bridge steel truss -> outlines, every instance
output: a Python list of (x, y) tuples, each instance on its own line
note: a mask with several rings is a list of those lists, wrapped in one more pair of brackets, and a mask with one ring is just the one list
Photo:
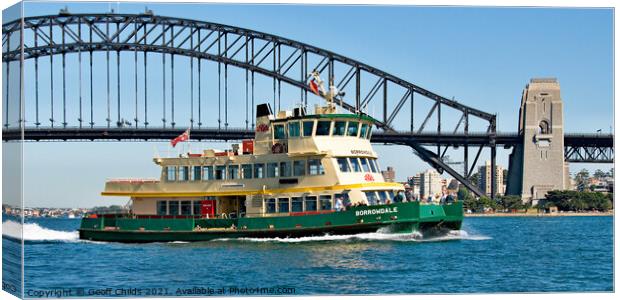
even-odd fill
[[(176, 137), (180, 133), (178, 129), (166, 128), (125, 128), (88, 127), (84, 128), (25, 128), (22, 137), (22, 130), (17, 128), (3, 131), (2, 140), (7, 141), (17, 141), (23, 138), (27, 141), (162, 141), (168, 141)], [(613, 141), (614, 137), (612, 134), (565, 134), (564, 139), (565, 151), (565, 161), (573, 163), (613, 163), (614, 157)], [(440, 143), (450, 147), (477, 146), (490, 146), (490, 136), (485, 133), (471, 133), (466, 136), (458, 134), (449, 134), (439, 135), (432, 133), (388, 132), (375, 132), (371, 138), (371, 142), (383, 144), (400, 144), (405, 145), (414, 141), (424, 146), (433, 146)], [(254, 131), (242, 128), (230, 128), (226, 129), (204, 128), (192, 130), (191, 136), (192, 140), (203, 141), (238, 141), (254, 138)], [(515, 133), (500, 133), (496, 136), (495, 145), (507, 148), (513, 147), (523, 142), (523, 137)]]
[[(207, 103), (201, 97), (201, 61), (206, 60), (218, 63), (218, 106), (217, 134), (210, 136), (215, 139), (236, 131), (230, 126), (229, 111), (239, 112), (241, 108), (228, 106), (228, 67), (232, 66), (245, 70), (245, 131), (253, 130), (255, 75), (260, 74), (273, 80), (273, 106), (279, 110), (282, 82), (299, 89), (302, 102), (307, 106), (309, 87), (307, 83), (310, 71), (318, 71), (340, 90), (352, 90), (351, 104), (339, 96), (335, 103), (349, 111), (365, 115), (369, 104), (380, 107), (380, 116), (374, 116), (376, 125), (387, 135), (397, 132), (395, 119), (408, 120), (410, 136), (428, 133), (438, 136), (435, 152), (414, 139), (386, 140), (382, 142), (410, 146), (417, 155), (440, 172), (445, 171), (479, 196), (483, 192), (468, 180), (484, 147), (490, 147), (492, 168), (495, 173), (496, 141), (496, 116), (446, 98), (398, 77), (355, 60), (330, 51), (278, 36), (238, 27), (201, 21), (153, 15), (150, 11), (143, 14), (71, 14), (62, 12), (58, 15), (30, 17), (4, 24), (2, 36), (3, 48), (2, 58), (7, 70), (7, 87), (10, 86), (8, 73), (11, 62), (20, 62), (20, 69), (25, 60), (35, 60), (35, 114), (33, 122), (20, 119), (18, 127), (25, 128), (26, 139), (30, 139), (28, 135), (47, 130), (60, 136), (74, 134), (87, 134), (91, 131), (114, 132), (121, 130), (137, 131), (136, 139), (152, 136), (176, 128), (192, 127), (193, 133), (216, 124), (206, 124), (203, 116)], [(463, 150), (463, 170), (462, 175), (443, 160), (450, 145), (440, 138), (444, 135), (459, 135), (468, 137), (471, 118), (485, 125), (487, 143), (479, 145), (470, 168), (468, 150), (471, 145), (465, 143)], [(51, 67), (58, 56), (62, 62), (62, 113), (54, 115), (54, 72), (49, 73), (51, 110), (48, 121), (41, 116), (38, 66), (41, 59), (49, 59)], [(147, 91), (148, 72), (147, 53), (158, 53), (162, 55), (163, 77), (163, 117), (159, 125), (149, 118), (149, 109), (153, 110)], [(175, 114), (174, 69), (175, 56), (190, 57), (192, 97), (180, 101), (190, 102), (191, 114), (181, 121)], [(101, 112), (93, 110), (93, 52), (106, 52), (107, 115), (105, 124), (96, 124), (93, 115)], [(134, 98), (122, 100), (120, 74), (116, 76), (116, 97), (110, 94), (110, 55), (116, 55), (116, 71), (120, 73), (119, 58), (120, 52), (134, 53)], [(79, 56), (79, 112), (77, 116), (68, 116), (66, 105), (66, 57), (70, 54)], [(455, 129), (442, 128), (442, 109), (452, 110), (461, 116)], [(414, 104), (425, 101), (430, 108), (418, 127), (414, 122)], [(15, 130), (10, 123), (7, 108), (3, 133), (11, 137)], [(138, 82), (138, 55), (143, 55), (144, 82)], [(83, 95), (82, 84), (84, 76), (90, 85), (90, 94)], [(170, 66), (170, 90), (166, 91), (166, 69)], [(122, 114), (135, 111), (132, 122), (126, 121)], [(138, 84), (144, 87), (143, 98), (138, 96)], [(194, 63), (198, 71), (198, 82), (194, 84)], [(82, 64), (87, 62), (88, 75), (82, 74)], [(14, 35), (19, 35), (21, 42), (16, 45)], [(8, 91), (4, 108), (10, 104)], [(115, 105), (117, 113), (115, 117), (110, 112)], [(343, 70), (344, 75), (336, 76), (336, 70)], [(493, 183), (492, 196), (497, 189)], [(197, 86), (197, 100), (193, 90)], [(403, 109), (408, 103), (411, 110)], [(139, 112), (139, 105), (145, 110)], [(222, 95), (222, 78), (224, 90)]]
[(614, 163), (614, 155), (613, 134), (565, 134), (565, 161), (570, 162), (601, 163)]

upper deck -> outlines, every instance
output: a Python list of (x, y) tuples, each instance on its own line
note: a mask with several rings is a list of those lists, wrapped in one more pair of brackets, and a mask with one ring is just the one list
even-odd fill
[(151, 197), (162, 197), (171, 196), (182, 197), (254, 194), (294, 192), (310, 192), (314, 189), (356, 189), (367, 187), (399, 188), (394, 184), (385, 183), (370, 142), (374, 120), (368, 116), (353, 114), (338, 114), (333, 107), (317, 107), (314, 115), (306, 115), (302, 109), (296, 109), (292, 111), (281, 111), (274, 115), (267, 104), (257, 106), (256, 127), (256, 139), (232, 145), (232, 149), (221, 151), (209, 149), (199, 153), (191, 153), (171, 158), (155, 158), (154, 162), (162, 167), (159, 181), (142, 182), (138, 181), (107, 181), (104, 195)]

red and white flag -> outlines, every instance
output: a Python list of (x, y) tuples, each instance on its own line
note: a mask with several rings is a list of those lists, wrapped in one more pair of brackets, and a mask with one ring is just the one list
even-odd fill
[(175, 147), (177, 143), (189, 140), (190, 136), (190, 129), (188, 128), (187, 130), (177, 137), (171, 140), (171, 144), (174, 148)]
[(309, 87), (312, 92), (320, 96), (319, 90), (319, 86), (318, 85), (315, 81), (316, 80), (312, 79), (309, 84)]

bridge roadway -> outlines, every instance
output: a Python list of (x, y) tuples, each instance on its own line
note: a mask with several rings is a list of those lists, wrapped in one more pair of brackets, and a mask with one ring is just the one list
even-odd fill
[[(65, 141), (69, 140), (78, 141), (106, 140), (129, 141), (149, 140), (156, 141), (170, 140), (182, 133), (184, 129), (174, 128), (146, 128), (124, 127), (117, 128), (99, 127), (36, 128), (27, 126), (24, 130), (24, 141)], [(467, 134), (461, 133), (419, 133), (404, 131), (392, 133), (380, 131), (375, 131), (370, 139), (374, 143), (405, 144), (409, 142), (416, 142), (423, 145), (460, 146), (490, 146), (493, 140), (491, 134), (482, 132), (477, 133), (471, 132)], [(230, 128), (226, 129), (210, 128), (193, 128), (191, 132), (191, 139), (201, 141), (237, 141), (254, 138), (254, 131), (242, 128)], [(613, 147), (613, 134), (596, 134), (566, 133), (564, 137), (565, 147), (600, 147), (608, 148)], [(495, 145), (509, 147), (523, 142), (519, 134), (498, 132), (495, 137)], [(17, 129), (3, 129), (2, 134), (3, 141), (21, 140), (21, 131)]]

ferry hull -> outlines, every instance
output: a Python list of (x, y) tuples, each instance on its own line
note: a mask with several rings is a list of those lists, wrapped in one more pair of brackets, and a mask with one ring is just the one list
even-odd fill
[(306, 215), (229, 219), (160, 219), (122, 218), (84, 218), (79, 232), (80, 238), (85, 240), (136, 243), (183, 241), (205, 241), (224, 238), (287, 238), (328, 235), (344, 235), (375, 232), (381, 229), (387, 232), (399, 233), (419, 231), (424, 235), (432, 235), (447, 231), (460, 229), (463, 216), (461, 202), (444, 205), (427, 205), (414, 202), (374, 206), (354, 207), (346, 211)]

